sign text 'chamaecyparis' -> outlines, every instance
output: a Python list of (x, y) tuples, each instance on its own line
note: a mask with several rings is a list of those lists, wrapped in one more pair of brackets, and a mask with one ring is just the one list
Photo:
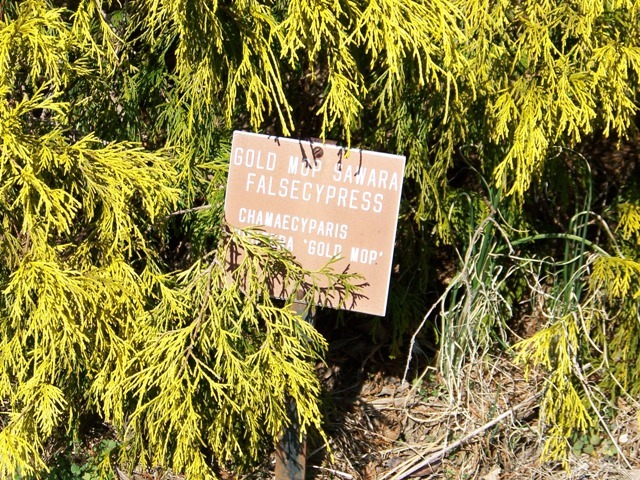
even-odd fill
[(332, 256), (341, 258), (333, 268), (363, 275), (366, 283), (357, 298), (342, 307), (361, 312), (379, 315), (385, 314), (403, 177), (405, 157), (307, 141), (235, 131), (233, 136), (225, 208), (227, 222), (236, 227), (258, 226), (281, 240), (285, 247), (291, 251), (305, 268), (312, 270), (322, 267)]

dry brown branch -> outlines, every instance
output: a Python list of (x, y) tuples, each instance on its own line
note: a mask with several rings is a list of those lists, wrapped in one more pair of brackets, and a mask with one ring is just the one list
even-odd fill
[(331, 474), (347, 480), (352, 480), (355, 478), (353, 475), (333, 469), (328, 468), (319, 466), (312, 465), (311, 467), (320, 470), (327, 472)]

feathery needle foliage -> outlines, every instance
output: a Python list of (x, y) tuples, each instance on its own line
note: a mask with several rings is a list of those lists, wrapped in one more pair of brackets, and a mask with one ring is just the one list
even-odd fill
[[(119, 443), (106, 457), (127, 467), (161, 464), (196, 478), (213, 478), (216, 468), (248, 468), (271, 444), (287, 421), (285, 406), (294, 397), (303, 429), (320, 429), (319, 386), (312, 364), (327, 348), (323, 337), (290, 311), (295, 291), (302, 288), (305, 302), (332, 289), (344, 299), (357, 294), (358, 277), (327, 268), (308, 273), (276, 242), (253, 228), (244, 233), (227, 231), (222, 213), (231, 129), (249, 128), (275, 134), (330, 138), (372, 149), (408, 155), (388, 319), (398, 353), (405, 329), (423, 319), (439, 259), (457, 267), (438, 305), (439, 362), (454, 400), (465, 383), (458, 376), (464, 363), (510, 342), (516, 314), (534, 320), (540, 331), (517, 345), (515, 360), (549, 372), (541, 409), (547, 437), (545, 458), (567, 461), (567, 436), (604, 420), (596, 410), (614, 396), (640, 393), (640, 324), (637, 316), (640, 287), (640, 187), (631, 174), (614, 187), (607, 177), (627, 170), (624, 162), (602, 159), (586, 143), (612, 138), (620, 145), (636, 133), (640, 57), (639, 2), (631, 0), (586, 1), (544, 0), (239, 0), (235, 2), (147, 0), (4, 0), (0, 2), (0, 215), (0, 478), (42, 476), (61, 444), (78, 437), (87, 418), (98, 415)], [(267, 287), (274, 275), (293, 287), (283, 300), (270, 299)], [(223, 268), (231, 250), (241, 245), (246, 253), (231, 272)], [(592, 150), (586, 160), (576, 152)]]
[[(96, 412), (110, 423), (121, 443), (118, 454), (123, 465), (165, 464), (194, 478), (212, 477), (211, 454), (220, 463), (250, 464), (289, 421), (284, 408), (291, 397), (297, 401), (302, 430), (319, 427), (318, 385), (313, 362), (324, 350), (325, 342), (313, 328), (291, 312), (289, 298), (282, 307), (268, 297), (266, 279), (277, 268), (292, 283), (306, 287), (307, 298), (314, 298), (323, 283), (352, 292), (351, 275), (333, 273), (330, 268), (310, 275), (270, 239), (254, 231), (246, 237), (233, 235), (177, 273), (169, 273), (164, 244), (167, 215), (178, 203), (183, 172), (176, 170), (175, 154), (182, 148), (148, 150), (126, 137), (111, 141), (111, 119), (101, 124), (82, 111), (90, 102), (103, 101), (104, 78), (112, 78), (115, 86), (131, 73), (117, 70), (127, 59), (114, 16), (109, 17), (98, 2), (80, 1), (74, 11), (52, 8), (46, 1), (30, 0), (5, 5), (0, 33), (0, 174), (2, 317), (0, 329), (0, 478), (35, 475), (45, 470), (51, 452), (65, 435), (74, 435), (86, 415)], [(246, 275), (245, 289), (229, 279), (224, 267), (225, 249), (233, 242), (251, 246), (251, 254), (233, 275)], [(105, 93), (118, 106), (107, 113), (123, 116), (127, 98), (119, 91)], [(141, 123), (129, 133), (132, 139), (147, 128)]]

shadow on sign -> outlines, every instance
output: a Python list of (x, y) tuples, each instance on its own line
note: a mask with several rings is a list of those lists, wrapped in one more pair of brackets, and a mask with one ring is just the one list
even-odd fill
[[(280, 299), (287, 299), (296, 295), (305, 302), (317, 306), (350, 310), (356, 309), (358, 302), (369, 298), (360, 292), (369, 285), (361, 275), (349, 272), (350, 264), (340, 272), (332, 270), (336, 260), (329, 260), (322, 269), (307, 273), (291, 253), (286, 250), (274, 237), (257, 228), (240, 230), (227, 227), (230, 238), (227, 249), (226, 271), (230, 281), (246, 290), (248, 286), (248, 279), (252, 277), (266, 286), (271, 296)], [(295, 270), (290, 269), (292, 264), (296, 266)]]

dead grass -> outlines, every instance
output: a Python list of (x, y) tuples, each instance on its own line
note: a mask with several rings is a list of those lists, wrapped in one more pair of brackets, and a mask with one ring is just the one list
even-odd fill
[(326, 455), (320, 464), (315, 458), (308, 458), (308, 477), (319, 479), (341, 478), (349, 480), (402, 480), (406, 478), (443, 479), (473, 479), (496, 480), (535, 479), (581, 480), (592, 479), (640, 479), (640, 438), (637, 406), (620, 400), (618, 414), (609, 427), (631, 465), (631, 469), (625, 466), (617, 456), (608, 454), (604, 441), (590, 454), (583, 453), (570, 459), (570, 471), (565, 471), (558, 465), (539, 463), (543, 440), (537, 406), (544, 379), (537, 376), (525, 379), (522, 371), (513, 365), (506, 356), (484, 358), (480, 363), (466, 365), (463, 375), (464, 388), (458, 398), (452, 398), (442, 386), (445, 382), (430, 368), (426, 368), (409, 383), (391, 373), (382, 375), (383, 368), (364, 377), (352, 401), (343, 412), (342, 423), (329, 428), (332, 456)]

